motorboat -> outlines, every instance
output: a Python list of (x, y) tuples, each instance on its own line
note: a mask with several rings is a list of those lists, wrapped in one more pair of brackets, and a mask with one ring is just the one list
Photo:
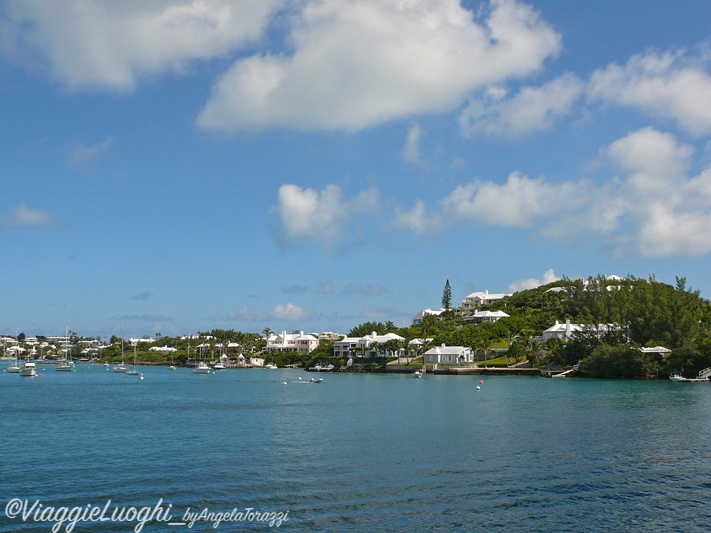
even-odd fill
[(276, 364), (272, 363), (268, 363), (270, 364), (266, 364), (264, 368), (269, 369), (276, 369), (278, 368)]
[(200, 374), (209, 374), (211, 370), (209, 366), (204, 362), (199, 362), (195, 368), (193, 369), (193, 373)]
[(321, 383), (323, 380), (323, 378), (311, 378), (309, 382), (310, 383)]
[(670, 381), (675, 382), (709, 382), (709, 378), (711, 377), (711, 368), (707, 368), (699, 372), (697, 378), (687, 378), (678, 373), (673, 374), (669, 377)]
[(422, 372), (418, 370), (418, 371), (413, 372), (413, 377), (416, 378), (422, 378)]
[(227, 368), (220, 362), (216, 362), (213, 368), (213, 369), (217, 371), (221, 370), (225, 370)]

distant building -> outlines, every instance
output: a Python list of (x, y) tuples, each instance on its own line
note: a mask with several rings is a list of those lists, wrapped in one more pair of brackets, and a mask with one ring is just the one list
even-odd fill
[(361, 337), (345, 337), (340, 341), (334, 342), (334, 355), (338, 357), (373, 357), (377, 356), (394, 357), (400, 354), (400, 350), (394, 351), (388, 348), (384, 348), (380, 345), (392, 340), (396, 340), (400, 343), (404, 343), (405, 339), (394, 333), (390, 333), (383, 335), (378, 335), (375, 331), (372, 334)]
[(462, 314), (468, 315), (482, 307), (511, 295), (512, 294), (500, 293), (489, 293), (487, 290), (483, 292), (475, 292), (470, 294), (462, 301), (461, 308)]
[(292, 334), (288, 334), (283, 330), (279, 335), (271, 335), (267, 340), (266, 347), (267, 351), (295, 352), (310, 353), (319, 346), (319, 339), (311, 335), (305, 335), (303, 331)]
[(447, 346), (443, 344), (441, 346), (433, 348), (425, 352), (424, 357), (424, 364), (458, 364), (474, 362), (474, 356), (471, 348), (459, 346)]
[(503, 318), (507, 318), (511, 316), (502, 311), (487, 311), (478, 311), (472, 314), (465, 317), (465, 323), (469, 323), (478, 324), (488, 322), (495, 322)]
[(588, 325), (576, 324), (572, 324), (568, 318), (564, 324), (556, 321), (554, 325), (544, 331), (542, 335), (538, 338), (539, 342), (545, 342), (552, 338), (559, 339), (567, 342), (573, 340), (577, 334), (584, 332), (586, 328), (592, 328), (596, 329), (598, 337), (614, 331), (620, 331), (620, 326), (616, 324), (599, 324), (597, 327)]
[(433, 310), (429, 308), (423, 310), (412, 318), (412, 326), (418, 326), (422, 324), (422, 320), (427, 316), (438, 316), (446, 310), (442, 309), (438, 310)]

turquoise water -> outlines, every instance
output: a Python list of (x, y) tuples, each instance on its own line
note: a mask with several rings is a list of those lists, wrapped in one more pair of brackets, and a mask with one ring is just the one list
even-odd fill
[[(299, 531), (453, 531), (711, 531), (711, 388), (708, 384), (503, 377), (485, 377), (479, 391), (476, 377), (345, 374), (319, 374), (325, 381), (314, 385), (297, 382), (317, 375), (295, 370), (230, 370), (211, 375), (195, 375), (186, 369), (143, 368), (144, 380), (107, 371), (101, 365), (81, 366), (71, 375), (38, 365), (43, 376), (31, 379), (0, 372), (0, 531), (50, 531), (51, 524), (5, 516), (6, 505), (12, 498), (39, 500), (43, 506), (115, 506), (154, 506), (161, 497), (177, 522), (187, 508), (220, 512), (250, 508), (263, 512), (289, 512), (279, 529)], [(155, 521), (147, 523), (142, 531), (239, 531), (270, 529), (266, 522), (194, 523), (192, 528)], [(73, 531), (134, 531), (135, 523), (78, 523)]]

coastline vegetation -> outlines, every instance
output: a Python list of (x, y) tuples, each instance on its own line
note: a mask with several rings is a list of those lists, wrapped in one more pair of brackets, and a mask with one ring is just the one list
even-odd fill
[[(581, 375), (605, 378), (665, 378), (676, 372), (691, 376), (711, 365), (711, 302), (701, 298), (699, 292), (686, 287), (686, 278), (676, 278), (676, 286), (660, 283), (654, 277), (638, 278), (631, 276), (621, 280), (597, 276), (582, 280), (565, 279), (532, 289), (524, 290), (485, 306), (481, 310), (502, 310), (511, 316), (495, 321), (469, 325), (456, 309), (445, 310), (440, 316), (428, 315), (416, 326), (398, 327), (392, 322), (366, 322), (353, 327), (347, 336), (360, 337), (371, 334), (395, 333), (404, 338), (404, 342), (392, 340), (375, 347), (382, 357), (359, 358), (358, 370), (382, 371), (390, 359), (385, 354), (400, 353), (403, 360), (421, 364), (423, 351), (442, 344), (472, 348), (478, 361), (485, 361), (488, 367), (529, 362), (529, 366), (569, 368), (577, 364)], [(226, 347), (232, 342), (245, 357), (259, 357), (280, 367), (291, 365), (309, 368), (319, 364), (333, 364), (337, 369), (347, 365), (346, 359), (334, 357), (333, 341), (322, 341), (317, 349), (309, 354), (297, 352), (277, 353), (265, 351), (265, 339), (261, 334), (221, 329), (214, 329), (191, 337), (165, 337), (157, 332), (155, 342), (137, 344), (137, 359), (144, 364), (168, 364), (185, 365), (194, 360), (215, 360), (223, 353), (236, 358), (237, 352)], [(583, 328), (568, 342), (553, 338), (541, 343), (541, 335), (557, 321), (562, 324), (567, 320)], [(121, 362), (121, 338), (113, 336), (111, 345), (92, 355), (102, 361)], [(641, 352), (640, 348), (660, 346), (673, 350), (669, 356)], [(129, 363), (133, 356), (133, 348), (124, 340), (124, 358)], [(416, 351), (410, 349), (409, 342), (414, 339), (427, 339)], [(450, 287), (447, 281), (442, 302), (449, 304)], [(151, 350), (156, 347), (176, 349), (174, 353)], [(73, 342), (81, 338), (72, 333)]]

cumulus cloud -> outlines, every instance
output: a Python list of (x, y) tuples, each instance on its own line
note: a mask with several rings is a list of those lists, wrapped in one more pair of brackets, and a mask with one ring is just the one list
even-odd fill
[(3, 225), (18, 228), (33, 228), (37, 229), (44, 228), (58, 228), (64, 225), (53, 216), (44, 210), (37, 208), (31, 208), (22, 202), (6, 214), (1, 220)]
[(216, 320), (239, 320), (257, 322), (263, 322), (269, 320), (276, 320), (289, 322), (292, 321), (299, 321), (308, 320), (314, 317), (315, 313), (313, 309), (305, 308), (299, 306), (291, 303), (279, 304), (268, 311), (253, 311), (246, 307), (244, 307), (238, 310), (229, 312), (226, 317), (219, 316), (211, 317)]
[(398, 210), (395, 220), (396, 225), (419, 234), (438, 232), (448, 227), (462, 223), (480, 226), (496, 226), (526, 228), (530, 227), (544, 219), (554, 220), (554, 216), (560, 213), (561, 209), (568, 211), (585, 202), (584, 190), (591, 187), (585, 182), (567, 182), (560, 184), (549, 183), (543, 178), (533, 179), (518, 172), (513, 172), (504, 184), (500, 184), (490, 181), (478, 181), (458, 186), (450, 195), (439, 202), (439, 210), (428, 215), (424, 201), (418, 200), (411, 211)]
[(396, 224), (417, 234), (440, 231), (454, 224), (529, 228), (535, 235), (552, 240), (569, 241), (585, 239), (599, 240), (619, 256), (637, 255), (647, 257), (706, 254), (711, 251), (711, 166), (696, 176), (689, 176), (694, 149), (676, 140), (674, 135), (646, 127), (615, 141), (604, 150), (604, 155), (618, 174), (599, 186), (585, 180), (551, 183), (542, 178), (533, 179), (515, 172), (502, 184), (480, 181), (458, 186), (450, 195), (439, 202), (438, 209), (428, 214), (424, 201), (417, 201), (412, 211), (398, 211)]
[(573, 74), (569, 73), (539, 87), (524, 87), (513, 97), (505, 99), (505, 90), (489, 91), (483, 96), (471, 99), (468, 105), (458, 118), (462, 131), (469, 136), (479, 133), (513, 136), (525, 135), (550, 128), (556, 119), (569, 115), (584, 93), (585, 83)]
[(377, 209), (379, 205), (379, 195), (376, 189), (370, 189), (362, 192), (354, 198), (345, 198), (343, 191), (336, 185), (329, 185), (320, 192), (310, 188), (304, 189), (294, 184), (285, 184), (280, 187), (278, 195), (278, 205), (272, 208), (270, 213), (275, 214), (281, 219), (280, 237), (286, 243), (293, 239), (313, 239), (320, 242), (327, 247), (339, 240), (342, 236), (346, 224), (358, 215)]
[(625, 65), (611, 64), (593, 73), (589, 84), (588, 93), (590, 100), (600, 100), (623, 106), (638, 108), (646, 112), (676, 121), (680, 127), (695, 135), (705, 135), (711, 133), (711, 76), (706, 70), (708, 59), (703, 57), (695, 58), (687, 56), (684, 51), (661, 53), (654, 52), (632, 56)]
[(302, 130), (356, 130), (421, 113), (449, 111), (457, 107), (474, 91), (505, 80), (525, 77), (541, 70), (546, 59), (556, 55), (560, 48), (560, 36), (531, 7), (513, 0), (493, 0), (485, 18), (480, 20), (454, 0), (331, 0), (306, 4), (293, 23), (289, 40), (293, 47), (292, 54), (261, 54), (238, 60), (217, 82), (210, 98), (197, 121), (202, 128), (226, 131), (280, 127)]
[(541, 279), (535, 278), (530, 278), (511, 283), (508, 288), (508, 292), (512, 293), (534, 288), (562, 279), (556, 276), (553, 269), (548, 269), (543, 275)]
[(48, 2), (41, 0), (8, 0), (2, 8), (0, 48), (5, 55), (21, 64), (29, 62), (43, 64), (50, 75), (71, 90), (98, 88), (125, 91), (133, 90), (140, 79), (166, 73), (182, 73), (195, 61), (220, 57), (259, 38), (263, 33), (272, 13), (284, 3), (279, 0), (245, 0), (238, 2), (224, 0), (143, 2), (135, 0), (116, 2), (111, 0)]

